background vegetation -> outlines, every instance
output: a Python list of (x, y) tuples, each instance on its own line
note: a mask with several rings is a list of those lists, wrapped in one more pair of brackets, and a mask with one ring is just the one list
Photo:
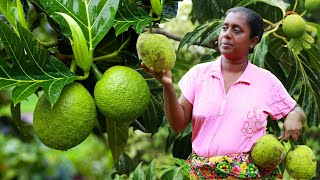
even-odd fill
[[(104, 72), (107, 68), (119, 64), (134, 68), (147, 79), (151, 78), (141, 70), (135, 47), (136, 39), (141, 32), (152, 26), (153, 32), (164, 34), (171, 38), (177, 49), (177, 63), (173, 70), (174, 80), (176, 84), (186, 71), (196, 64), (209, 61), (218, 56), (216, 41), (224, 12), (231, 7), (242, 5), (247, 6), (258, 12), (265, 20), (265, 32), (262, 41), (250, 58), (252, 62), (273, 72), (283, 83), (293, 97), (297, 100), (308, 116), (303, 133), (298, 143), (309, 145), (316, 155), (319, 165), (320, 157), (319, 132), (320, 112), (320, 62), (319, 57), (320, 15), (305, 12), (304, 0), (244, 0), (209, 1), (205, 0), (181, 1), (168, 0), (164, 2), (163, 12), (160, 16), (150, 13), (152, 8), (148, 0), (137, 1), (129, 0), (93, 0), (89, 1), (75, 0), (70, 1), (50, 0), (5, 0), (0, 2), (0, 40), (0, 179), (125, 179), (129, 177), (133, 179), (182, 179), (188, 178), (188, 167), (184, 160), (191, 151), (190, 136), (191, 128), (180, 134), (173, 133), (166, 122), (163, 112), (162, 87), (154, 80), (147, 80), (153, 96), (150, 108), (127, 129), (121, 129), (118, 133), (128, 133), (128, 138), (120, 140), (120, 144), (108, 143), (116, 138), (108, 134), (105, 117), (99, 115), (99, 122), (92, 134), (80, 145), (65, 152), (50, 149), (43, 145), (34, 134), (32, 127), (32, 115), (39, 93), (47, 93), (54, 105), (64, 84), (74, 81), (80, 81), (91, 93), (96, 81), (96, 71)], [(93, 65), (89, 73), (72, 66), (75, 52), (71, 48), (70, 39), (74, 38), (66, 21), (54, 12), (64, 12), (76, 20), (85, 36), (87, 44), (87, 50), (92, 53)], [(281, 25), (283, 19), (287, 14), (293, 12), (301, 14), (310, 26), (317, 30), (307, 31), (314, 41), (299, 42), (292, 45), (282, 32)], [(39, 64), (45, 57), (48, 61), (42, 61), (48, 63), (47, 73), (52, 74), (50, 62), (61, 62), (65, 65), (60, 69), (69, 75), (58, 85), (54, 83), (56, 79), (50, 79), (46, 84), (33, 81), (27, 77), (34, 77), (37, 71), (29, 60), (34, 57)], [(277, 122), (269, 121), (268, 131), (280, 136), (283, 119)], [(22, 59), (15, 59), (14, 54), (25, 52)], [(56, 92), (46, 91), (50, 85), (56, 86)], [(7, 46), (23, 48), (21, 50), (8, 50)], [(314, 179), (319, 179), (320, 169), (318, 164), (317, 175)], [(40, 73), (40, 79), (47, 79), (46, 75)], [(19, 62), (27, 62), (21, 67), (16, 66)], [(121, 151), (116, 151), (116, 146), (121, 147)]]

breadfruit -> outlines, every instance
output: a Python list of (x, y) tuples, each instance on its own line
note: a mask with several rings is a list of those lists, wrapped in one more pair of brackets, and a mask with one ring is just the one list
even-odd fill
[(310, 179), (315, 175), (316, 171), (317, 160), (313, 152), (308, 146), (304, 145), (298, 145), (294, 150), (290, 150), (287, 154), (286, 158), (285, 159), (285, 167), (288, 173), (292, 178), (297, 179)]
[(143, 61), (146, 66), (149, 70), (152, 66), (154, 68), (155, 72), (159, 72), (163, 70), (169, 70), (173, 68), (175, 64), (176, 58), (175, 49), (172, 43), (166, 36), (159, 34), (154, 34), (147, 32), (140, 34), (137, 40), (137, 42), (136, 47), (139, 59)]
[(48, 147), (59, 150), (67, 150), (83, 142), (91, 133), (96, 123), (97, 118), (96, 105), (91, 95), (82, 84), (73, 82), (74, 83), (69, 84), (64, 87), (58, 100), (51, 108), (51, 104), (45, 95), (42, 95), (39, 99), (34, 110), (33, 123), (34, 130), (40, 141)]
[(266, 169), (271, 169), (275, 167), (283, 161), (285, 157), (286, 153), (286, 152), (285, 148), (281, 142), (279, 142), (275, 136), (271, 134), (269, 134), (259, 138), (254, 144), (251, 151), (251, 154), (253, 161), (258, 167)]
[(306, 28), (306, 23), (304, 19), (300, 16), (296, 14), (291, 14), (293, 15), (288, 15), (283, 21), (282, 25), (282, 29), (285, 35), (290, 38), (298, 38), (302, 36), (305, 32)]
[(306, 0), (305, 3), (305, 9), (312, 14), (313, 13), (315, 13), (320, 12), (320, 1), (318, 0)]
[(151, 98), (149, 87), (146, 81), (140, 73), (129, 67), (117, 65), (118, 66), (113, 66), (106, 70), (102, 77), (96, 84), (94, 90), (94, 99), (99, 110), (103, 115), (109, 119), (113, 120), (120, 123), (130, 123), (143, 114), (146, 110)]

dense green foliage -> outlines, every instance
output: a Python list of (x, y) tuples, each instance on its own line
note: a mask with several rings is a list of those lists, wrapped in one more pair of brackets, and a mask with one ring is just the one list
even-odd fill
[[(22, 134), (19, 139), (25, 141), (24, 134), (30, 131), (23, 125), (26, 118), (20, 114), (24, 111), (26, 99), (43, 92), (53, 106), (56, 103), (64, 86), (75, 81), (80, 82), (92, 95), (96, 83), (107, 69), (116, 65), (126, 66), (135, 70), (141, 74), (148, 83), (151, 94), (151, 100), (145, 113), (139, 117), (127, 128), (107, 120), (104, 115), (98, 112), (98, 121), (93, 131), (94, 135), (103, 141), (106, 149), (102, 150), (109, 157), (106, 164), (110, 163), (115, 172), (111, 177), (120, 179), (127, 177), (138, 179), (143, 176), (154, 178), (172, 179), (186, 176), (187, 166), (184, 160), (191, 151), (191, 127), (187, 128), (183, 133), (177, 134), (172, 132), (166, 123), (163, 110), (162, 87), (158, 82), (141, 69), (136, 47), (137, 38), (142, 32), (147, 30), (157, 33), (161, 33), (178, 42), (176, 66), (172, 69), (175, 83), (179, 80), (184, 73), (195, 64), (208, 61), (218, 56), (217, 39), (225, 11), (231, 7), (240, 6), (247, 6), (259, 13), (264, 18), (265, 26), (265, 33), (250, 58), (253, 63), (269, 70), (277, 76), (306, 113), (308, 117), (304, 128), (304, 132), (297, 143), (312, 146), (318, 161), (320, 160), (319, 144), (314, 139), (319, 138), (319, 133), (313, 129), (318, 127), (320, 123), (320, 62), (319, 58), (320, 50), (319, 42), (320, 34), (320, 16), (305, 11), (304, 0), (230, 0), (222, 1), (192, 0), (192, 10), (189, 17), (196, 26), (187, 33), (181, 34), (171, 34), (168, 29), (159, 28), (163, 23), (173, 21), (177, 13), (179, 0), (168, 0), (159, 2), (146, 0), (93, 0), (89, 1), (75, 0), (2, 0), (0, 6), (0, 123), (6, 119), (12, 122), (8, 127), (12, 127)], [(173, 160), (167, 162), (164, 168), (155, 161), (151, 163), (152, 156), (146, 163), (140, 163), (143, 158), (136, 158), (126, 155), (129, 151), (129, 146), (136, 147), (136, 142), (129, 141), (138, 134), (127, 135), (129, 128), (153, 137), (166, 130), (166, 145), (163, 151), (173, 156)], [(306, 31), (299, 39), (291, 39), (285, 36), (282, 29), (283, 19), (288, 15), (293, 13), (299, 14), (306, 22)], [(276, 136), (280, 136), (283, 119), (279, 121), (268, 121), (268, 131)], [(9, 168), (15, 171), (20, 168), (29, 177), (31, 172), (40, 171), (46, 163), (36, 163), (41, 166), (29, 171), (21, 167), (16, 163)], [(19, 145), (20, 152), (12, 155), (20, 162), (18, 153), (29, 152), (29, 145)], [(37, 157), (28, 161), (33, 163), (46, 161), (41, 153)], [(207, 49), (201, 53), (200, 59), (195, 57), (194, 49), (202, 49), (198, 46)], [(4, 107), (10, 107), (10, 114), (2, 113)], [(18, 176), (16, 172), (11, 175), (5, 175), (10, 179)], [(12, 137), (1, 136), (4, 143)], [(91, 147), (96, 146), (91, 144), (84, 145), (85, 141), (78, 147), (86, 146)], [(111, 173), (102, 173), (100, 177), (110, 176)], [(5, 161), (12, 162), (7, 154)], [(142, 141), (148, 142), (148, 138), (144, 137)], [(87, 167), (96, 165), (88, 163)], [(96, 153), (89, 151), (90, 156)], [(76, 158), (77, 163), (82, 162)], [(0, 171), (3, 166), (1, 161)], [(81, 169), (86, 167), (77, 166)]]

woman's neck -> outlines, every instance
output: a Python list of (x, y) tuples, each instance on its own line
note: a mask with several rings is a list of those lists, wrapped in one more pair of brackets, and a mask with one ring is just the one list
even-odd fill
[(234, 73), (242, 73), (246, 68), (248, 64), (248, 58), (244, 58), (239, 60), (229, 60), (222, 56), (221, 61), (221, 67), (223, 72)]

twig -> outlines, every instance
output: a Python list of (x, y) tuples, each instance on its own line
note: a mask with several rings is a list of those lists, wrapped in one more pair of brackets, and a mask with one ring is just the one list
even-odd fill
[[(159, 28), (152, 28), (152, 31), (153, 33), (162, 34), (171, 39), (176, 41), (180, 41), (184, 38), (182, 36), (176, 35), (172, 33), (168, 32), (163, 29)], [(212, 49), (214, 48), (208, 44), (201, 44), (198, 42), (195, 43), (191, 45), (196, 45)], [(216, 41), (214, 38), (212, 41)]]

